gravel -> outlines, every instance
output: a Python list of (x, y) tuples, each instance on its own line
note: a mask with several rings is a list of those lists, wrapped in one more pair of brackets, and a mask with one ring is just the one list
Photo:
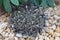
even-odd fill
[[(4, 25), (6, 27), (2, 28), (2, 30), (0, 31), (0, 40), (60, 40), (60, 22), (58, 22), (60, 20), (60, 16), (59, 15), (60, 13), (57, 12), (58, 11), (60, 12), (60, 10), (57, 10), (60, 9), (59, 7), (60, 7), (60, 6), (58, 6), (54, 8), (55, 10), (53, 10), (52, 8), (48, 8), (45, 10), (45, 13), (46, 14), (45, 17), (47, 17), (46, 21), (48, 21), (47, 24), (45, 25), (50, 24), (48, 26), (44, 27), (43, 28), (42, 30), (41, 33), (38, 33), (38, 35), (36, 37), (32, 37), (32, 36), (30, 37), (30, 36), (27, 36), (27, 37), (26, 36), (23, 37), (21, 35), (18, 34), (19, 37), (16, 36), (17, 35), (17, 33), (14, 32), (14, 30), (13, 30), (9, 27), (8, 23), (7, 26), (6, 25)], [(7, 17), (5, 15), (3, 15), (0, 17), (0, 21), (4, 23), (7, 23), (8, 21), (7, 21), (9, 19), (9, 16)], [(51, 14), (53, 14), (53, 16), (51, 16)], [(7, 20), (5, 20), (6, 18)], [(48, 15), (50, 15), (48, 16)], [(53, 21), (51, 22), (51, 21)], [(56, 10), (56, 11), (55, 10)], [(19, 12), (20, 13), (20, 12)], [(57, 13), (58, 13), (58, 14)], [(38, 26), (38, 25), (37, 25)], [(3, 30), (3, 31), (2, 31)]]

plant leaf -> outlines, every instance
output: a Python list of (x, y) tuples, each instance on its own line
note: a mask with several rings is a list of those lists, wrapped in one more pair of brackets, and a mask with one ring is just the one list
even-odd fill
[(54, 8), (54, 1), (52, 0), (47, 0), (47, 4), (53, 8)]
[(17, 5), (15, 6), (19, 6), (19, 1), (17, 0), (10, 0), (12, 4)]
[(3, 0), (3, 4), (6, 11), (9, 13), (12, 11), (11, 4), (10, 6), (10, 1), (8, 0)]
[(42, 0), (42, 7), (45, 8), (47, 7), (47, 1), (46, 0)]
[(35, 5), (39, 6), (40, 5), (39, 0), (34, 0)]
[(2, 5), (3, 1), (4, 0), (0, 0), (0, 7), (2, 7), (3, 3)]
[(20, 3), (25, 3), (29, 0), (19, 0)]

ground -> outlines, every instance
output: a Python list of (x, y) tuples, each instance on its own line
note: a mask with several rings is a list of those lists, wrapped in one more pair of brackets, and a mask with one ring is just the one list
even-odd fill
[(60, 40), (60, 6), (55, 6), (55, 8), (54, 9), (50, 8), (50, 7), (46, 9), (44, 13), (45, 13), (45, 14), (48, 19), (47, 18), (46, 23), (47, 27), (44, 27), (41, 34), (40, 32), (36, 38), (32, 37), (23, 36), (19, 34), (13, 33), (14, 30), (13, 30), (9, 27), (8, 22), (10, 16), (6, 13), (0, 16), (0, 40)]

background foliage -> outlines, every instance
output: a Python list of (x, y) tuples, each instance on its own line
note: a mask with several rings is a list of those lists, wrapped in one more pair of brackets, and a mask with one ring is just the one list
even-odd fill
[(20, 6), (18, 5), (28, 3), (28, 1), (31, 3), (29, 4), (32, 4), (36, 6), (40, 6), (40, 5), (44, 8), (48, 7), (49, 6), (53, 8), (54, 8), (54, 1), (52, 0), (4, 0), (0, 0), (0, 9), (2, 7), (9, 13), (13, 12), (12, 11), (11, 3), (12, 4), (16, 6)]

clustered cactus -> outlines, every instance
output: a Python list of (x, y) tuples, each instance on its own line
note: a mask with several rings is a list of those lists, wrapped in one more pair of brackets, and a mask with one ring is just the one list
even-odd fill
[(19, 8), (19, 9), (13, 12), (10, 19), (10, 23), (9, 21), (11, 27), (13, 27), (11, 28), (15, 30), (15, 32), (20, 33), (23, 35), (34, 36), (38, 35), (36, 34), (39, 33), (44, 26), (45, 25), (44, 22), (45, 20), (43, 16), (44, 16), (42, 10), (42, 8), (38, 8), (37, 6), (27, 6), (27, 9), (26, 6), (22, 7), (21, 6), (17, 8)]
[[(36, 34), (39, 33), (41, 29), (45, 26), (45, 21), (44, 14), (41, 8), (40, 7), (40, 6), (44, 8), (48, 7), (49, 6), (54, 8), (54, 1), (52, 0), (0, 0), (0, 7), (4, 6), (2, 7), (9, 13), (11, 13), (11, 15), (9, 23), (10, 27), (13, 27), (11, 28), (15, 30), (15, 32), (20, 33), (23, 35), (34, 36), (38, 35)], [(18, 9), (15, 10), (14, 7)], [(13, 9), (14, 11), (12, 11)]]

